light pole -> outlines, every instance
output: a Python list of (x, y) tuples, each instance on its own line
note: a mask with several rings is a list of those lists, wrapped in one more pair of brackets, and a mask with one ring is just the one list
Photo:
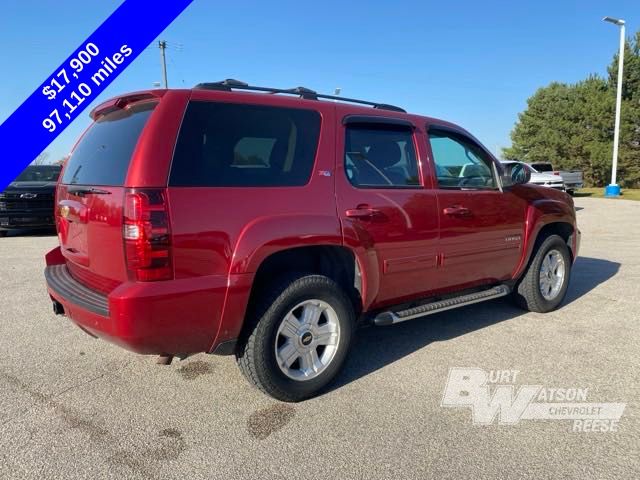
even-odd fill
[(609, 17), (604, 17), (603, 21), (611, 23), (620, 27), (620, 40), (618, 64), (618, 71), (616, 97), (616, 105), (614, 134), (611, 183), (605, 189), (605, 196), (620, 196), (620, 188), (616, 182), (619, 141), (620, 119), (623, 73), (625, 39), (625, 20)]

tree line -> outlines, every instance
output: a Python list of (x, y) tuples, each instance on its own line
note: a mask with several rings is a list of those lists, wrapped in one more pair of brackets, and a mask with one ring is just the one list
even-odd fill
[[(608, 74), (606, 78), (593, 74), (587, 78), (574, 84), (555, 82), (537, 90), (527, 101), (527, 108), (521, 113), (511, 133), (512, 146), (503, 149), (503, 158), (528, 162), (551, 162), (558, 170), (579, 169), (583, 171), (586, 186), (604, 186), (610, 182), (614, 127), (615, 100), (617, 80), (618, 58), (617, 53), (608, 68)], [(618, 184), (627, 188), (640, 187), (640, 31), (625, 44), (618, 168)]]

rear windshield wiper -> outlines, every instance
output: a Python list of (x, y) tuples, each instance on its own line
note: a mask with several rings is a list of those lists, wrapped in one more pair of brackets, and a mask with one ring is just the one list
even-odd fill
[(99, 189), (94, 187), (70, 187), (66, 192), (79, 196), (83, 196), (87, 194), (99, 194), (97, 195), (106, 194), (111, 194), (111, 192), (106, 190)]

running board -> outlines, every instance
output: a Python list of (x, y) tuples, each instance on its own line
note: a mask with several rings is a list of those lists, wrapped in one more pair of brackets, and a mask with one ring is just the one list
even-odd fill
[(510, 293), (510, 288), (505, 285), (498, 285), (498, 286), (485, 290), (429, 303), (415, 307), (397, 311), (386, 311), (379, 314), (373, 319), (374, 325), (379, 326), (385, 326), (394, 324), (436, 313), (456, 308), (506, 296)]

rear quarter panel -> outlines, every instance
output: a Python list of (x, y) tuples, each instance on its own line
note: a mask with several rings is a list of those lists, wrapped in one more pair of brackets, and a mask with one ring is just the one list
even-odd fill
[[(263, 260), (271, 254), (285, 249), (309, 245), (342, 245), (342, 235), (336, 212), (333, 175), (335, 166), (333, 147), (335, 139), (334, 107), (330, 102), (309, 102), (308, 106), (321, 114), (319, 142), (311, 175), (307, 185), (292, 187), (168, 187), (168, 193), (171, 216), (174, 267), (176, 279), (212, 276), (225, 278), (229, 287), (222, 316), (215, 343), (236, 338), (242, 326), (254, 276)], [(282, 99), (269, 95), (254, 95), (238, 94), (238, 101), (245, 103), (288, 106)], [(193, 91), (193, 99), (234, 101), (236, 95), (226, 94), (220, 98), (220, 92)]]
[(190, 90), (168, 90), (163, 96), (154, 111), (140, 137), (135, 151), (131, 161), (125, 185), (127, 187), (163, 187), (167, 185), (173, 153), (179, 130), (190, 95)]

